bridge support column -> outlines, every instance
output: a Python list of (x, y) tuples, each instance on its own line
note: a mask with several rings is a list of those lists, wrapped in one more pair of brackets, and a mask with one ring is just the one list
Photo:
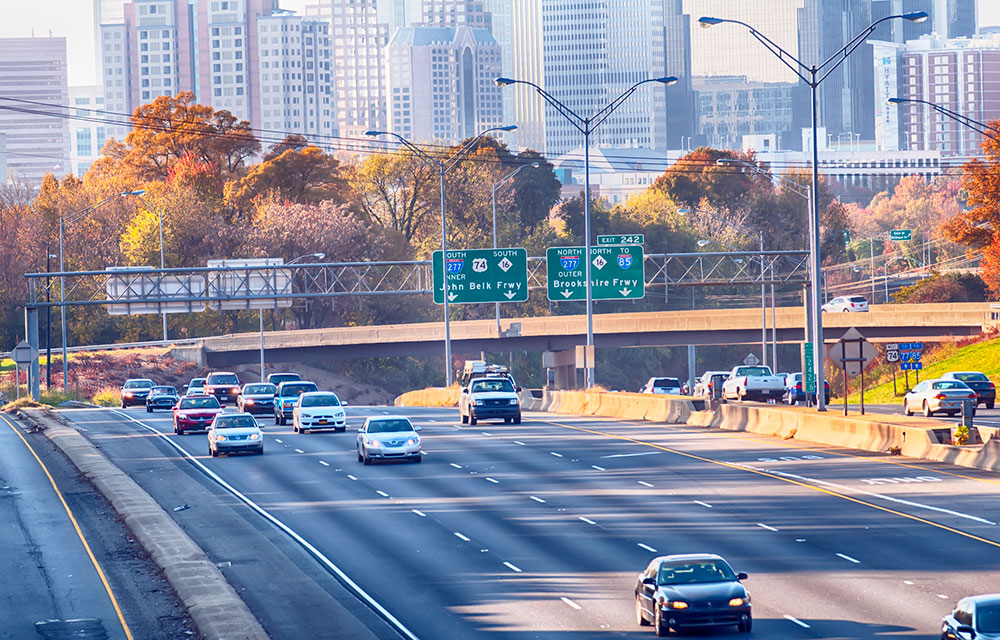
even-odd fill
[(576, 353), (574, 348), (573, 350), (551, 351), (544, 351), (542, 358), (543, 367), (553, 370), (554, 375), (554, 389), (559, 390), (572, 389), (576, 387)]
[[(25, 306), (25, 326), (26, 342), (37, 351), (39, 347), (39, 315), (37, 307)], [(36, 354), (29, 367), (28, 372), (28, 379), (29, 391), (32, 399), (36, 401), (40, 400), (40, 375), (39, 360)]]

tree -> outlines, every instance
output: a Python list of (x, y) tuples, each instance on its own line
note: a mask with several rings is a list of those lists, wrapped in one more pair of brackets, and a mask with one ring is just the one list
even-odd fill
[(432, 210), (438, 194), (438, 176), (418, 158), (408, 151), (399, 151), (392, 154), (371, 154), (355, 167), (350, 176), (350, 183), (358, 198), (358, 205), (365, 216), (373, 223), (401, 234), (410, 243), (419, 233)]
[(963, 302), (984, 302), (988, 299), (986, 283), (978, 275), (963, 273), (934, 273), (929, 277), (911, 286), (901, 289), (893, 296), (896, 302), (904, 303)]
[(721, 165), (717, 162), (723, 158), (756, 165), (756, 155), (752, 152), (743, 153), (704, 147), (700, 147), (682, 157), (653, 183), (653, 188), (665, 191), (675, 203), (683, 207), (694, 208), (705, 202), (708, 206), (719, 207), (731, 210), (746, 206), (758, 190), (770, 191), (772, 187), (767, 177), (738, 165)]
[[(514, 166), (538, 162), (540, 167), (525, 166), (513, 179), (510, 188), (513, 195), (513, 204), (520, 218), (521, 227), (530, 233), (538, 224), (546, 220), (551, 209), (560, 199), (562, 185), (553, 171), (553, 165), (540, 154), (534, 151), (528, 150), (518, 153), (516, 162)], [(504, 165), (505, 172), (510, 169), (511, 165)]]

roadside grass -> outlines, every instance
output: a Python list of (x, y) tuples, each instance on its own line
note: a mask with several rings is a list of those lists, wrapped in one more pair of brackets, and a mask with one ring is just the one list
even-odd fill
[[(983, 373), (995, 382), (1000, 380), (1000, 338), (994, 338), (962, 347), (946, 344), (928, 353), (923, 362), (924, 368), (919, 372), (921, 380), (939, 377), (948, 371), (978, 371)], [(864, 397), (866, 404), (902, 404), (902, 396), (894, 396), (891, 375), (887, 380), (866, 391)], [(897, 370), (896, 377), (897, 390), (902, 395), (905, 391), (904, 372)], [(909, 377), (911, 389), (916, 383), (916, 372), (911, 371)], [(849, 396), (849, 403), (859, 402), (859, 393), (854, 393)]]

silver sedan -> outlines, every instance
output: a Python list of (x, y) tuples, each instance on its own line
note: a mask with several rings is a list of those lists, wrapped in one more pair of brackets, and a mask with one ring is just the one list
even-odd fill
[(961, 412), (963, 401), (972, 399), (973, 411), (976, 403), (976, 393), (964, 383), (958, 380), (932, 379), (922, 381), (907, 393), (903, 402), (903, 414), (909, 416), (918, 411), (922, 412), (924, 416), (929, 417), (940, 412), (953, 416)]
[(368, 417), (363, 426), (358, 430), (357, 443), (357, 453), (358, 461), (368, 465), (377, 459), (392, 459), (409, 460), (419, 464), (422, 460), (420, 436), (416, 433), (421, 428), (413, 425), (408, 418), (399, 416)]

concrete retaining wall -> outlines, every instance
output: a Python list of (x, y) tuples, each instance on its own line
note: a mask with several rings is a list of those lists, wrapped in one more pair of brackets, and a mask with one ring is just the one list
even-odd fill
[(456, 407), (457, 406), (461, 390), (457, 385), (452, 387), (442, 388), (437, 387), (418, 390), (405, 393), (397, 397), (394, 402), (395, 406)]

